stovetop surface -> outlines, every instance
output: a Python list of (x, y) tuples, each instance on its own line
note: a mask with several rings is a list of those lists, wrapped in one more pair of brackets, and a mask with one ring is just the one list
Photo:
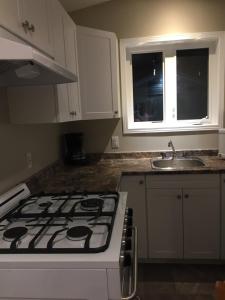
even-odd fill
[(109, 245), (118, 204), (119, 194), (114, 192), (110, 193), (64, 194), (53, 194), (33, 196), (23, 200), (0, 219), (0, 253), (97, 253), (105, 251)]

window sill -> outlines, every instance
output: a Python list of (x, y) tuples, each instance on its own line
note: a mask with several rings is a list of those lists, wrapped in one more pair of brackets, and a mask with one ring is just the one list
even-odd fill
[(220, 127), (217, 123), (216, 125), (210, 124), (202, 124), (200, 125), (191, 125), (175, 127), (164, 127), (144, 128), (124, 128), (123, 132), (125, 133), (123, 134), (129, 134), (154, 133), (168, 133), (173, 132), (171, 133), (182, 132), (192, 132), (211, 131), (217, 131), (221, 128)]

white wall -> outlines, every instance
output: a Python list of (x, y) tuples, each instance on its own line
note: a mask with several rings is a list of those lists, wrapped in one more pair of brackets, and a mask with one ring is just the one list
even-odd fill
[[(59, 158), (59, 145), (60, 125), (12, 125), (9, 120), (8, 105), (5, 90), (0, 88), (0, 194), (19, 182), (25, 179)], [(26, 156), (26, 152), (31, 152), (33, 160), (33, 167), (30, 169), (27, 168)]]
[[(137, 37), (140, 36), (189, 32), (225, 30), (225, 20), (224, 16), (225, 8), (225, 1), (219, 0), (118, 0), (113, 0), (106, 3), (72, 13), (72, 17), (77, 24), (115, 32), (119, 38)], [(171, 137), (169, 134), (162, 134), (152, 135), (148, 134), (142, 135), (123, 135), (121, 121), (109, 120), (106, 121), (98, 121), (80, 122), (71, 124), (64, 126), (64, 131), (83, 131), (86, 137), (85, 144), (87, 152), (111, 152), (110, 136), (114, 135), (118, 135), (120, 140), (120, 149), (117, 151), (150, 151), (167, 149), (168, 138), (172, 138), (177, 149), (218, 149), (218, 136), (216, 132), (187, 134), (181, 133)]]

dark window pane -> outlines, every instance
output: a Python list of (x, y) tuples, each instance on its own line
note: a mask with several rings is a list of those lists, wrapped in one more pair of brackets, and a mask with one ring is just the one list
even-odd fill
[(163, 59), (163, 55), (160, 51), (159, 53), (155, 53), (133, 54), (132, 57), (133, 79), (133, 88), (134, 110), (134, 122), (153, 121), (163, 121)]
[(209, 52), (207, 48), (203, 49), (179, 50), (177, 52), (177, 120), (200, 119), (206, 117), (208, 114), (208, 62)]

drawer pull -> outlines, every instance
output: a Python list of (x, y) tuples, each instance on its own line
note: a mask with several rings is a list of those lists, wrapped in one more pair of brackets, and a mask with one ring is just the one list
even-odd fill
[(186, 199), (190, 197), (188, 196), (190, 195), (186, 194), (184, 196)]
[(141, 185), (145, 182), (142, 180), (140, 180), (139, 183)]
[(181, 195), (177, 195), (177, 199), (181, 199)]

